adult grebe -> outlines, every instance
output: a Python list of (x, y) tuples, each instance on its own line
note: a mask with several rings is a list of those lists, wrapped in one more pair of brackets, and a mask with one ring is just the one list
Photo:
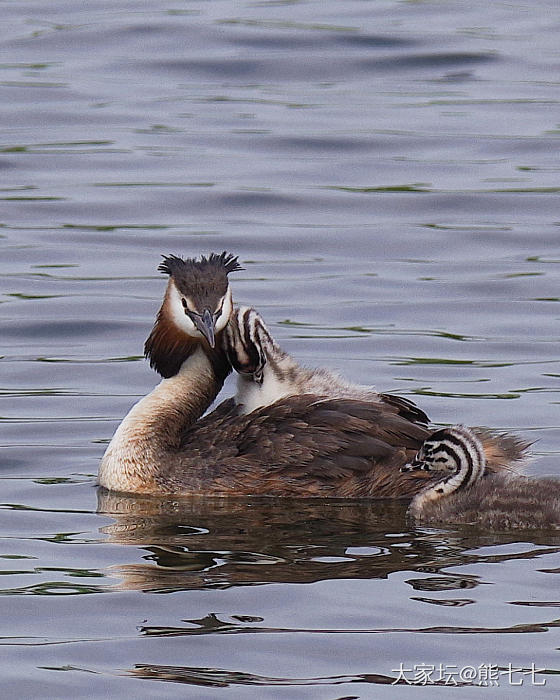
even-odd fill
[[(117, 430), (103, 458), (99, 473), (99, 484), (110, 490), (156, 494), (258, 495), (300, 497), (385, 498), (412, 497), (421, 486), (413, 475), (401, 473), (398, 468), (411, 458), (428, 436), (423, 412), (405, 399), (364, 390), (364, 394), (340, 380), (348, 391), (325, 392), (325, 384), (301, 384), (301, 390), (244, 414), (232, 399), (223, 403), (212, 414), (199, 418), (214, 399), (230, 369), (226, 351), (240, 369), (241, 348), (231, 345), (240, 321), (238, 313), (233, 316), (227, 273), (239, 268), (236, 258), (225, 253), (198, 260), (167, 257), (159, 268), (170, 276), (165, 298), (144, 349), (153, 367), (165, 377), (159, 385), (132, 408)], [(265, 363), (264, 373), (274, 366), (272, 354)], [(265, 379), (259, 386), (269, 386)]]
[[(436, 483), (426, 486), (414, 497), (408, 511), (411, 517), (422, 523), (458, 523), (473, 524), (490, 529), (506, 530), (520, 528), (541, 529), (560, 528), (560, 480), (549, 478), (530, 478), (505, 470), (488, 473), (483, 445), (475, 432), (463, 426), (456, 426), (435, 431), (425, 442), (412, 462), (401, 469), (406, 472), (423, 471), (442, 478)], [(528, 448), (520, 442), (520, 449)]]
[[(176, 489), (168, 468), (182, 453), (181, 445), (185, 430), (200, 417), (216, 397), (231, 369), (222, 345), (221, 335), (232, 313), (232, 297), (227, 274), (241, 269), (237, 257), (225, 252), (197, 259), (183, 259), (172, 255), (165, 257), (157, 269), (170, 276), (163, 301), (144, 349), (150, 364), (163, 378), (160, 384), (149, 394), (133, 406), (116, 431), (102, 459), (99, 471), (99, 484), (111, 490), (145, 493), (157, 493)], [(189, 457), (188, 446), (184, 455)]]
[(324, 397), (324, 386), (308, 386), (305, 394), (291, 395), (244, 415), (231, 399), (203, 418), (199, 418), (218, 393), (230, 368), (226, 354), (229, 350), (224, 331), (233, 311), (227, 274), (240, 268), (235, 257), (224, 253), (197, 260), (167, 256), (159, 269), (169, 275), (168, 286), (153, 329), (144, 348), (152, 366), (164, 377), (160, 384), (129, 411), (110, 442), (99, 469), (99, 484), (109, 490), (156, 494), (260, 495), (302, 497), (410, 497), (419, 489), (418, 480), (399, 472), (399, 467), (411, 457), (427, 436), (425, 415), (410, 403), (397, 397), (338, 393), (335, 397)]

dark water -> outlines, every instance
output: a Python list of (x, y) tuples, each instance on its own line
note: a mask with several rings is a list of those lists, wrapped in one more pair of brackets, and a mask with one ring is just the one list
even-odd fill
[(235, 278), (236, 300), (257, 306), (285, 347), (306, 363), (341, 368), (347, 377), (413, 398), (439, 423), (464, 422), (514, 431), (535, 443), (531, 474), (558, 474), (560, 435), (558, 338), (560, 317), (559, 96), (558, 6), (556, 2), (271, 2), (39, 1), (32, 3), (0, 2), (0, 244), (2, 272), (1, 495), (1, 670), (4, 692), (19, 698), (378, 698), (439, 697), (452, 691), (425, 684), (457, 682), (453, 697), (559, 697), (560, 536), (550, 533), (483, 533), (470, 528), (410, 529), (401, 504), (301, 503), (196, 500), (174, 503), (99, 496), (94, 486), (98, 461), (119, 419), (156, 382), (140, 355), (165, 283), (155, 270), (161, 253), (195, 254), (226, 249), (239, 254), (246, 270)]

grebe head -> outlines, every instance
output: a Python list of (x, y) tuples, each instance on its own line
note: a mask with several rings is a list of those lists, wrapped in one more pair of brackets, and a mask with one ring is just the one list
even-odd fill
[(406, 472), (424, 470), (440, 476), (440, 480), (434, 485), (429, 485), (418, 494), (412, 502), (412, 506), (417, 509), (421, 508), (425, 502), (435, 500), (454, 492), (471, 486), (484, 475), (486, 467), (486, 459), (482, 444), (476, 435), (469, 429), (464, 426), (457, 425), (436, 431), (425, 441), (412, 462), (402, 467), (401, 471)]
[(258, 312), (254, 308), (242, 307), (235, 309), (222, 337), (226, 354), (230, 364), (238, 374), (235, 401), (243, 413), (250, 413), (260, 407), (272, 405), (284, 397), (296, 394), (313, 393), (313, 390), (298, 383), (298, 374), (304, 373), (288, 354), (278, 346)]
[(471, 483), (477, 478), (477, 473), (485, 468), (485, 455), (480, 441), (470, 429), (460, 425), (441, 429), (433, 433), (423, 444), (412, 462), (402, 467), (402, 471), (410, 471), (423, 470), (433, 472), (442, 472), (442, 476), (458, 472), (463, 467), (465, 471), (466, 482)]
[(242, 269), (238, 262), (238, 258), (224, 251), (220, 254), (213, 253), (206, 257), (184, 259), (174, 255), (165, 256), (158, 269), (169, 276), (166, 292), (153, 329), (145, 345), (145, 353), (154, 369), (167, 378), (176, 374), (184, 360), (189, 357), (195, 347), (200, 344), (212, 351), (216, 346), (216, 335), (225, 329), (232, 312), (232, 296), (228, 278), (228, 273)]
[(226, 353), (233, 369), (237, 371), (241, 377), (258, 384), (262, 384), (264, 372), (268, 357), (274, 356), (275, 350), (279, 350), (264, 323), (261, 317), (255, 309), (248, 307), (240, 307), (233, 310), (231, 321), (226, 329), (225, 338)]
[(232, 297), (228, 279), (228, 273), (242, 269), (238, 263), (238, 259), (225, 251), (219, 255), (211, 254), (207, 257), (203, 256), (199, 259), (183, 259), (173, 255), (165, 256), (158, 269), (169, 276), (168, 290), (169, 298), (169, 311), (176, 325), (188, 335), (195, 338), (203, 336), (211, 347), (215, 347), (215, 333), (221, 331), (226, 325), (232, 312)]

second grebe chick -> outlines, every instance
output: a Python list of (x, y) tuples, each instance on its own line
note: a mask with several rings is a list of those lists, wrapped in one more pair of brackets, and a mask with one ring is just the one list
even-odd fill
[[(551, 478), (529, 478), (508, 470), (488, 471), (483, 445), (476, 432), (464, 426), (458, 425), (436, 431), (425, 441), (413, 461), (401, 468), (403, 472), (426, 472), (434, 476), (441, 475), (439, 480), (424, 487), (412, 500), (408, 513), (414, 520), (422, 523), (457, 524), (472, 524), (495, 530), (524, 529), (560, 529), (560, 480)], [(525, 452), (528, 446), (519, 441), (519, 449)]]

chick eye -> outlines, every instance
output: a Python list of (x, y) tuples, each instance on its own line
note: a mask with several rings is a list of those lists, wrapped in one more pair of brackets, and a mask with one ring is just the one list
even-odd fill
[(185, 299), (183, 298), (181, 298), (181, 302), (184, 309), (187, 309), (187, 304)]

